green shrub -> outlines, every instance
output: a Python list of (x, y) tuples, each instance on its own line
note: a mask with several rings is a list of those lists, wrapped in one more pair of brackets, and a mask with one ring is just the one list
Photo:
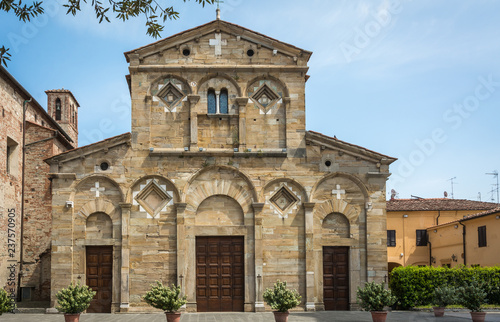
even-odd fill
[(267, 288), (263, 295), (265, 302), (274, 310), (281, 312), (286, 312), (300, 304), (301, 297), (295, 289), (287, 289), (287, 283), (279, 280), (274, 284), (273, 289)]
[(5, 289), (1, 288), (0, 289), (0, 315), (12, 311), (15, 307), (15, 306), (11, 298)]
[(87, 285), (80, 285), (80, 283), (76, 284), (71, 283), (68, 287), (59, 291), (56, 295), (57, 300), (58, 304), (56, 308), (58, 311), (71, 314), (80, 313), (86, 310), (89, 306), (92, 300), (96, 293), (90, 289)]
[(364, 311), (382, 311), (384, 307), (393, 305), (396, 301), (396, 297), (392, 295), (391, 290), (385, 288), (383, 283), (377, 284), (379, 283), (371, 282), (365, 284), (364, 288), (357, 288), (357, 295), (358, 303)]
[(167, 312), (174, 312), (178, 310), (181, 306), (187, 303), (186, 296), (182, 297), (180, 296), (181, 290), (179, 286), (172, 285), (171, 287), (166, 287), (160, 282), (156, 280), (156, 285), (151, 285), (151, 289), (143, 296), (144, 300), (151, 306), (155, 308), (160, 309)]
[(459, 297), (459, 303), (473, 312), (481, 312), (482, 310), (481, 306), (486, 303), (487, 292), (485, 291), (485, 287), (484, 283), (479, 282), (474, 279), (458, 289)]
[(417, 306), (425, 306), (433, 304), (434, 296), (434, 292), (437, 287), (448, 286), (457, 288), (468, 285), (474, 279), (483, 284), (487, 295), (488, 304), (500, 304), (500, 267), (474, 267), (472, 268), (460, 266), (454, 268), (432, 267), (428, 266), (426, 267), (406, 266), (408, 267), (397, 267), (391, 273), (390, 284), (390, 288), (397, 299), (396, 303), (399, 308), (408, 309)]
[(444, 286), (440, 286), (435, 289), (434, 294), (433, 304), (437, 307), (446, 307), (449, 305), (456, 304), (457, 302), (457, 289), (454, 287)]

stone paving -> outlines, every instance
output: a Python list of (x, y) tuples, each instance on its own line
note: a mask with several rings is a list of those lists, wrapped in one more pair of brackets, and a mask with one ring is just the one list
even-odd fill
[[(271, 322), (275, 319), (270, 311), (265, 313), (183, 313), (180, 322)], [(356, 312), (342, 311), (329, 311), (327, 312), (309, 312), (291, 313), (289, 317), (289, 322), (309, 322), (338, 321), (367, 322), (372, 321), (370, 313), (357, 311)], [(434, 318), (433, 313), (425, 312), (401, 312), (395, 311), (388, 314), (387, 322), (398, 321), (426, 321), (449, 322), (471, 321), (469, 312), (446, 312), (445, 317), (439, 318)], [(80, 322), (166, 322), (165, 314), (157, 313), (155, 314), (81, 314)], [(0, 321), (5, 322), (11, 321), (60, 322), (64, 321), (62, 314), (26, 314), (5, 314), (0, 317)], [(486, 322), (500, 321), (500, 312), (488, 312), (486, 316)]]

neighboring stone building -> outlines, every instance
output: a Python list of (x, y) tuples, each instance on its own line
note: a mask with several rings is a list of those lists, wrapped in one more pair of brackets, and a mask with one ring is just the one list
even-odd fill
[(495, 266), (500, 265), (500, 228), (500, 207), (481, 212), (457, 220), (426, 228), (429, 238), (432, 266), (437, 266), (454, 267), (458, 265), (483, 266)]
[(398, 266), (421, 265), (434, 265), (431, 258), (430, 247), (427, 232), (430, 227), (444, 223), (461, 219), (467, 216), (497, 207), (497, 203), (475, 201), (459, 199), (433, 198), (426, 199), (422, 198), (416, 199), (392, 199), (387, 202), (387, 232), (388, 270), (392, 271), (393, 268)]
[[(77, 147), (77, 114), (78, 102), (68, 90), (49, 91), (49, 113), (45, 111), (19, 83), (4, 68), (0, 66), (0, 141), (2, 145), (0, 149), (0, 213), (1, 217), (0, 246), (0, 287), (6, 287), (9, 292), (17, 294), (17, 286), (21, 286), (23, 300), (50, 301), (50, 264), (51, 224), (52, 208), (50, 182), (48, 178), (49, 166), (43, 159)], [(59, 98), (58, 112), (59, 120), (55, 122), (56, 108), (50, 104)], [(23, 164), (23, 139), (25, 143), (24, 167)], [(23, 123), (23, 106), (27, 107)], [(71, 119), (69, 115), (70, 109), (72, 113)], [(23, 188), (23, 172), (24, 176), (24, 191)], [(21, 268), (22, 274), (18, 276)]]
[(279, 41), (231, 23), (217, 20), (126, 53), (130, 74), (128, 78), (132, 103), (132, 132), (76, 149), (50, 158), (53, 199), (51, 287), (53, 306), (56, 292), (73, 281), (85, 282), (98, 292), (88, 312), (125, 312), (150, 310), (141, 297), (155, 280), (179, 284), (188, 298), (187, 311), (261, 311), (265, 309), (261, 293), (278, 279), (285, 280), (302, 295), (302, 308), (309, 310), (342, 310), (356, 308), (356, 289), (366, 281), (381, 281), (387, 273), (385, 190), (390, 165), (396, 159), (305, 129), (305, 90), (310, 52)]

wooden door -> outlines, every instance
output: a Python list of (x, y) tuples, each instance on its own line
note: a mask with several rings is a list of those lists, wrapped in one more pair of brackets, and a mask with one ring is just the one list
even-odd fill
[(244, 237), (222, 237), (196, 237), (196, 288), (197, 308), (198, 312), (244, 311)]
[(112, 272), (113, 250), (112, 246), (86, 246), (86, 283), (92, 290), (97, 292), (88, 309), (87, 310), (88, 313), (111, 313), (112, 291)]
[(349, 247), (345, 247), (323, 247), (323, 279), (324, 291), (323, 291), (325, 310), (349, 310)]

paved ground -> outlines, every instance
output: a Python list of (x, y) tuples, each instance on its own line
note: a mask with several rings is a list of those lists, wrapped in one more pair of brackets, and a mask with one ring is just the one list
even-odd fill
[[(181, 318), (181, 322), (217, 322), (221, 321), (226, 322), (273, 322), (274, 318), (272, 313), (184, 313)], [(335, 321), (351, 321), (355, 322), (372, 321), (371, 316), (369, 312), (365, 312), (330, 311), (328, 312), (318, 312), (290, 313), (289, 322), (312, 322)], [(444, 318), (434, 318), (433, 313), (423, 312), (389, 312), (387, 322), (396, 321), (426, 321), (449, 322), (471, 321), (469, 312), (446, 312)], [(165, 322), (167, 318), (162, 314), (82, 314), (79, 321), (83, 322)], [(65, 318), (60, 314), (5, 314), (0, 317), (0, 322), (9, 321), (50, 322), (63, 322)], [(486, 322), (500, 321), (500, 312), (489, 312), (486, 316)]]

